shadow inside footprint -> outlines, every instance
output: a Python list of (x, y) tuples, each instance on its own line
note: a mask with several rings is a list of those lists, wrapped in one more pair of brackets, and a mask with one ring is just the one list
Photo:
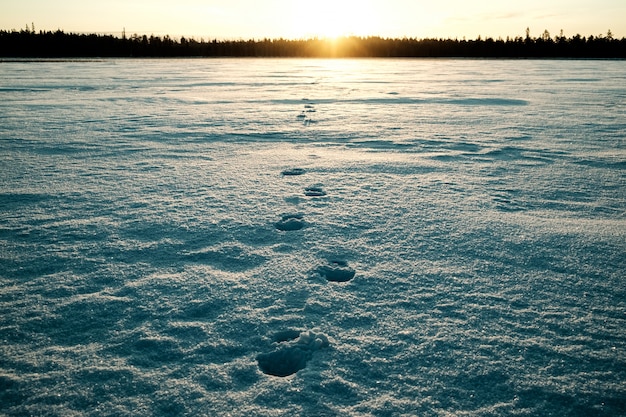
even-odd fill
[(287, 214), (282, 216), (281, 220), (275, 223), (275, 228), (282, 231), (293, 231), (302, 229), (306, 224), (303, 219), (304, 215), (298, 213), (296, 214)]
[[(328, 338), (322, 334), (317, 334), (310, 331), (299, 333), (297, 339), (281, 343), (277, 349), (271, 352), (259, 354), (256, 358), (260, 369), (266, 374), (275, 376), (284, 377), (291, 375), (306, 367), (307, 362), (312, 358), (314, 352), (322, 348), (329, 346)], [(289, 336), (293, 336), (292, 331), (289, 331)]]
[(329, 281), (336, 282), (346, 282), (351, 280), (355, 275), (355, 270), (349, 266), (347, 262), (343, 260), (332, 260), (326, 265), (319, 266), (316, 270), (317, 273)]
[(284, 377), (295, 373), (300, 370), (305, 368), (308, 361), (312, 356), (312, 351), (304, 350), (296, 346), (289, 346), (280, 348), (272, 352), (258, 355), (257, 360), (260, 369), (266, 374), (275, 376)]
[(290, 341), (298, 338), (299, 337), (301, 332), (297, 330), (288, 329), (286, 330), (280, 331), (275, 334), (274, 334), (273, 338), (272, 338), (274, 342), (278, 343)]

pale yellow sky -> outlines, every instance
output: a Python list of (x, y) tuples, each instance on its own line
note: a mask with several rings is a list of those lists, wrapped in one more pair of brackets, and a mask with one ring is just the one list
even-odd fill
[(563, 30), (565, 37), (580, 34), (584, 36), (606, 34), (609, 28), (615, 37), (626, 37), (626, 0), (526, 0), (521, 2), (482, 0), (278, 0), (24, 0), (0, 0), (0, 30), (22, 29), (34, 22), (36, 30), (63, 30), (67, 32), (120, 34), (124, 28), (127, 34), (183, 36), (208, 39), (307, 38), (317, 36), (355, 35), (359, 36), (461, 38), (524, 36), (526, 27), (530, 28), (532, 36), (540, 36), (546, 28), (553, 36)]

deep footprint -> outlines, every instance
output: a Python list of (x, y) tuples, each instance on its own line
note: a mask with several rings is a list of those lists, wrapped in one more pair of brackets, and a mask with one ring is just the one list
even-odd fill
[(291, 375), (306, 367), (306, 363), (312, 358), (312, 352), (300, 348), (296, 346), (289, 346), (287, 347), (282, 347), (272, 352), (258, 355), (257, 360), (260, 370), (266, 374), (275, 376), (284, 377)]
[(322, 334), (316, 334), (310, 331), (300, 333), (298, 339), (283, 343), (274, 351), (267, 353), (260, 354), (256, 357), (260, 370), (266, 374), (274, 376), (285, 377), (293, 374), (306, 367), (307, 363), (312, 357), (314, 352), (325, 347), (329, 346), (328, 338)]
[(282, 231), (294, 231), (302, 229), (306, 224), (303, 219), (303, 215), (298, 213), (299, 214), (291, 214), (283, 215), (281, 220), (275, 223), (275, 228)]
[(312, 186), (305, 188), (304, 192), (305, 196), (316, 197), (324, 196), (327, 194), (326, 193), (321, 187), (317, 186)]
[(332, 260), (326, 265), (319, 266), (316, 270), (316, 272), (327, 280), (333, 282), (345, 282), (349, 281), (354, 278), (356, 272), (353, 268), (349, 266), (347, 262), (343, 260)]
[(278, 343), (285, 342), (297, 339), (300, 335), (301, 331), (291, 329), (287, 329), (287, 330), (280, 331), (273, 335), (272, 341)]
[(305, 174), (307, 172), (302, 168), (292, 168), (290, 169), (289, 169), (282, 171), (282, 175), (285, 176), (296, 176)]

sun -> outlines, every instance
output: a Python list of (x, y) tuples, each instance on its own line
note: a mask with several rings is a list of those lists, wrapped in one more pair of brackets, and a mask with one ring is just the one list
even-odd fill
[(292, 17), (292, 30), (294, 37), (303, 38), (317, 37), (322, 38), (336, 38), (342, 36), (363, 36), (376, 35), (377, 28), (376, 13), (370, 1), (366, 0), (313, 0), (311, 1), (300, 1), (294, 2)]

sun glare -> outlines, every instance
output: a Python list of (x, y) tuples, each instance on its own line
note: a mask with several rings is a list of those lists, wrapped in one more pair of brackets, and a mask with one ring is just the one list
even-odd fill
[(305, 38), (315, 37), (326, 38), (336, 38), (342, 36), (361, 36), (376, 35), (377, 30), (376, 13), (370, 1), (364, 0), (318, 0), (314, 2), (306, 2), (302, 1), (294, 2), (293, 18), (292, 20), (294, 37)]

